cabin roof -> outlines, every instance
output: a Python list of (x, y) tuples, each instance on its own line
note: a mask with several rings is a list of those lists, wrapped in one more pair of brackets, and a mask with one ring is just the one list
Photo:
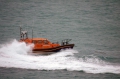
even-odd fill
[(48, 40), (45, 38), (32, 38), (32, 40)]

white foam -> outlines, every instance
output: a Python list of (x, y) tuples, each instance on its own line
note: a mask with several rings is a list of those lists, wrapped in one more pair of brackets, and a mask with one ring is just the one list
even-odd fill
[(26, 45), (25, 43), (21, 43), (15, 40), (14, 41), (8, 44), (5, 44), (1, 46), (0, 51), (0, 67), (10, 67), (21, 68), (30, 69), (47, 70), (58, 70), (65, 69), (69, 71), (83, 71), (89, 73), (113, 73), (120, 74), (120, 66), (118, 65), (116, 65), (118, 66), (109, 64), (106, 62), (101, 60), (96, 57), (90, 58), (89, 57), (83, 58), (78, 58), (74, 56), (74, 53), (78, 53), (78, 51), (70, 49), (61, 51), (61, 52), (56, 53), (51, 55), (45, 56), (40, 56), (42, 55), (37, 56), (33, 56), (28, 54), (28, 52), (31, 52), (33, 45)]

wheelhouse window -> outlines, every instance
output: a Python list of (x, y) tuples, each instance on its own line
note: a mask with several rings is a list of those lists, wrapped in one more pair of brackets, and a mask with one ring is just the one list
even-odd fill
[(48, 44), (48, 41), (46, 40), (44, 40), (44, 44)]
[(50, 42), (47, 40), (33, 40), (33, 43), (36, 44), (48, 44)]
[(41, 44), (42, 42), (42, 40), (38, 40), (38, 43)]
[(36, 44), (38, 42), (34, 40), (33, 39), (33, 43)]

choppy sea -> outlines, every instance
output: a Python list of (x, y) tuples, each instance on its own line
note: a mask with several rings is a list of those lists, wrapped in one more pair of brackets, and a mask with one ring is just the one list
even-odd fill
[[(120, 0), (0, 0), (0, 79), (120, 79)], [(31, 45), (27, 46), (23, 43), (18, 42), (20, 35), (19, 26), (28, 31), (30, 37), (32, 37), (32, 28), (33, 30), (33, 37), (41, 37), (49, 39), (52, 42), (57, 42), (61, 43), (62, 39), (72, 39), (71, 43), (74, 43), (75, 45), (74, 49), (61, 50), (61, 51), (54, 54), (49, 55), (45, 56), (41, 55), (36, 56), (27, 53), (31, 51)]]

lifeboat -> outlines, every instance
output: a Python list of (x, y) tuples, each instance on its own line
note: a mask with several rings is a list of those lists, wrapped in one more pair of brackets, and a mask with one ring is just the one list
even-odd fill
[(34, 46), (32, 50), (33, 52), (34, 53), (46, 55), (46, 54), (50, 54), (60, 51), (62, 49), (70, 49), (68, 48), (72, 49), (74, 46), (74, 44), (69, 44), (69, 41), (71, 41), (71, 39), (68, 39), (62, 40), (61, 44), (57, 43), (59, 42), (53, 43), (48, 40), (49, 39), (43, 38), (33, 38), (33, 31), (32, 34), (32, 38), (28, 38), (28, 32), (26, 31), (22, 31), (22, 29), (20, 26), (20, 42), (25, 42), (27, 44), (34, 44)]

